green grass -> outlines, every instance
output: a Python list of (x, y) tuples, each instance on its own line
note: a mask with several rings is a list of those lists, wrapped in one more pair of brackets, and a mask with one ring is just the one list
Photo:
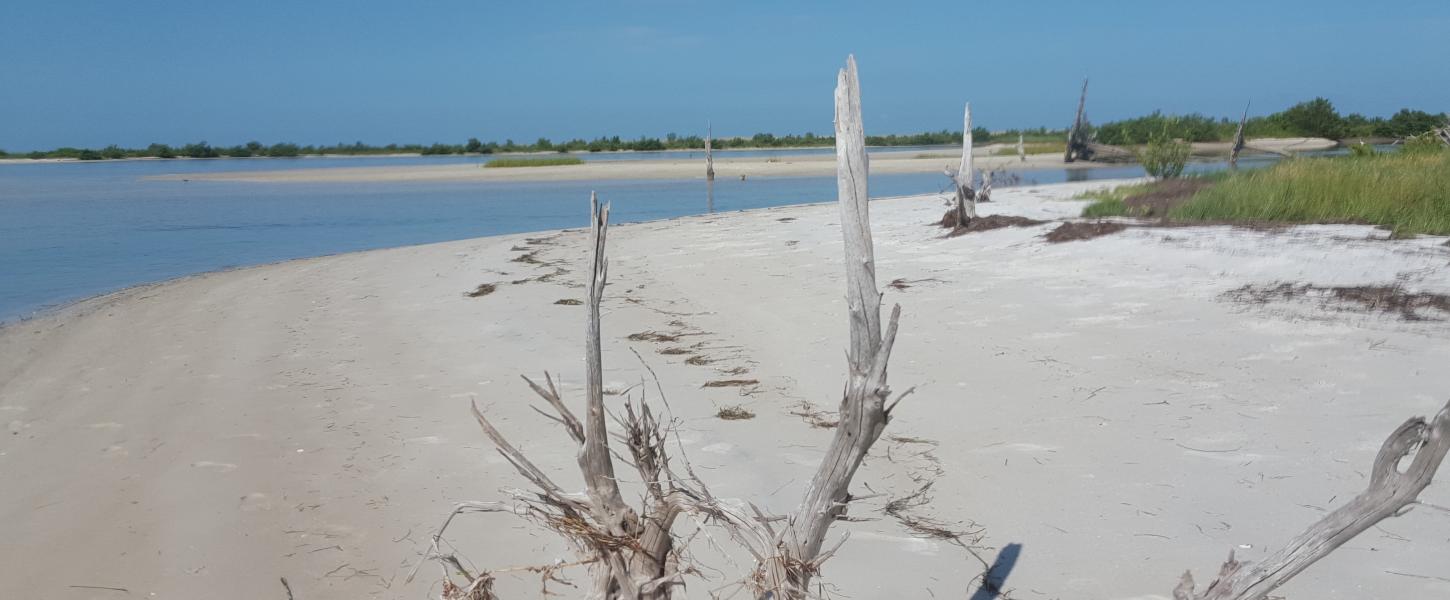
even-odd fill
[[(1450, 150), (1286, 160), (1268, 168), (1203, 175), (1215, 180), (1215, 184), (1168, 211), (1168, 219), (1176, 221), (1303, 223), (1361, 223), (1387, 227), (1396, 238), (1419, 234), (1450, 235)], [(1084, 209), (1083, 217), (1134, 216), (1124, 201), (1130, 196), (1152, 192), (1157, 181), (1086, 192), (1076, 198), (1096, 200)]]
[[(1065, 142), (1051, 142), (1047, 143), (1024, 143), (1024, 150), (1026, 155), (1055, 154), (1061, 154), (1065, 152)], [(1014, 143), (1009, 143), (1008, 147), (997, 149), (992, 156), (1016, 156), (1018, 153)]]
[(1128, 196), (1146, 192), (1152, 184), (1148, 183), (1132, 184), (1091, 190), (1080, 193), (1073, 199), (1081, 199), (1094, 200), (1093, 203), (1084, 208), (1082, 216), (1086, 218), (1096, 218), (1130, 216), (1130, 211), (1124, 201)]
[(484, 164), (483, 168), (505, 168), (574, 165), (583, 164), (583, 160), (577, 157), (564, 156), (559, 157), (519, 158), (500, 158), (492, 160)]
[(1370, 156), (1287, 160), (1268, 168), (1241, 172), (1229, 176), (1169, 212), (1170, 219), (1185, 221), (1245, 221), (1299, 223), (1365, 223), (1389, 228), (1397, 238), (1419, 234), (1450, 235), (1450, 151), (1430, 152), (1381, 154)]

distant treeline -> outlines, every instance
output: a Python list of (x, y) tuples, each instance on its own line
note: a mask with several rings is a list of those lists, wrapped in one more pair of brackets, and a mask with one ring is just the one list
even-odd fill
[[(204, 142), (175, 146), (157, 143), (140, 150), (111, 145), (99, 150), (69, 147), (25, 153), (0, 153), (3, 158), (63, 158), (89, 160), (139, 158), (295, 157), (310, 155), (358, 155), (413, 154), (430, 155), (507, 153), (696, 150), (704, 148), (704, 138), (696, 135), (682, 136), (672, 133), (662, 138), (623, 139), (618, 136), (555, 142), (543, 137), (532, 143), (484, 142), (472, 137), (462, 144), (393, 144), (377, 146), (362, 143), (300, 146), (292, 143), (262, 144), (255, 141), (228, 147), (212, 146)], [(1403, 137), (1422, 133), (1446, 123), (1447, 115), (1404, 109), (1387, 118), (1350, 114), (1342, 117), (1327, 99), (1316, 98), (1271, 115), (1249, 119), (1245, 130), (1248, 137), (1317, 137), (1340, 139), (1355, 137)], [(1097, 142), (1116, 145), (1141, 144), (1161, 135), (1191, 141), (1229, 141), (1239, 121), (1227, 117), (1216, 119), (1199, 114), (1174, 116), (1156, 112), (1147, 116), (1105, 123), (1092, 128)], [(718, 149), (822, 147), (834, 145), (834, 137), (808, 133), (777, 136), (769, 133), (714, 139), (711, 144)], [(962, 132), (944, 130), (936, 132), (866, 136), (867, 146), (920, 146), (961, 144)], [(996, 131), (977, 126), (972, 131), (975, 145), (999, 142), (1015, 143), (1020, 135), (1028, 142), (1061, 141), (1067, 130), (1036, 129)]]
[[(41, 159), (46, 158), (64, 158), (84, 160), (100, 160), (132, 158), (294, 157), (310, 155), (364, 155), (409, 154), (434, 155), (549, 152), (586, 152), (696, 150), (704, 149), (704, 138), (699, 136), (682, 136), (672, 133), (663, 138), (642, 137), (635, 139), (623, 139), (618, 136), (597, 138), (592, 140), (574, 139), (557, 143), (543, 137), (532, 143), (484, 142), (472, 137), (465, 144), (394, 144), (375, 146), (360, 142), (322, 146), (282, 143), (267, 145), (255, 142), (229, 147), (212, 146), (205, 142), (174, 146), (156, 143), (142, 149), (130, 149), (112, 145), (99, 150), (67, 147), (46, 151), (10, 154), (0, 151), (0, 157)], [(759, 133), (749, 137), (731, 137), (712, 140), (712, 147), (719, 149), (813, 147), (834, 146), (834, 137), (809, 133), (781, 135)], [(866, 144), (876, 146), (912, 146), (961, 144), (962, 132), (944, 131), (903, 135), (867, 136)], [(982, 127), (973, 130), (975, 143), (984, 143), (995, 137), (1008, 137), (1015, 142), (1019, 131), (991, 133)], [(1066, 131), (1039, 129), (1023, 131), (1028, 140), (1059, 139)]]
[[(1388, 118), (1363, 116), (1358, 114), (1340, 115), (1328, 99), (1315, 98), (1271, 115), (1247, 119), (1244, 135), (1251, 138), (1278, 137), (1317, 137), (1339, 140), (1349, 138), (1372, 137), (1401, 138), (1424, 133), (1447, 123), (1447, 113), (1433, 114), (1418, 110), (1402, 109)], [(1155, 112), (1147, 116), (1106, 123), (1094, 128), (1096, 141), (1112, 145), (1144, 144), (1157, 135), (1194, 142), (1231, 141), (1238, 126), (1238, 119), (1223, 118), (1215, 119), (1200, 114), (1170, 115)]]

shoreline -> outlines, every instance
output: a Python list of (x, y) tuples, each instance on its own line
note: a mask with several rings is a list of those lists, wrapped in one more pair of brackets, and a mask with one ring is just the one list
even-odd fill
[[(581, 230), (578, 228), (531, 230), (451, 240), (433, 241), (330, 253), (277, 260), (260, 263), (225, 267), (176, 276), (164, 279), (137, 283), (114, 289), (52, 303), (34, 309), (28, 314), (7, 318), (0, 318), (0, 335), (8, 328), (41, 319), (58, 316), (82, 304), (96, 302), (103, 305), (108, 297), (140, 291), (192, 279), (239, 271), (283, 265), (296, 262), (367, 253), (462, 242), (472, 240), (485, 240), (505, 237), (571, 233)], [(618, 223), (612, 226), (620, 226), (668, 222), (685, 219), (773, 210), (783, 208), (817, 206), (837, 202), (831, 199), (754, 208), (750, 208)], [(923, 197), (921, 193), (908, 195), (872, 197), (871, 202)], [(1121, 180), (1098, 180), (1090, 183), (1109, 186), (1129, 183), (1136, 180), (1125, 179)]]
[[(474, 163), (464, 164), (378, 166), (156, 175), (143, 177), (148, 181), (211, 181), (277, 183), (350, 183), (483, 182), (494, 181), (527, 182), (651, 179), (704, 179), (703, 159), (588, 161), (574, 165), (503, 168), (488, 169)], [(822, 154), (720, 158), (714, 161), (717, 179), (764, 177), (826, 176), (835, 172), (835, 154)], [(1023, 171), (1046, 169), (1081, 169), (1120, 168), (1130, 163), (1093, 162), (1079, 161), (1066, 164), (1058, 153), (1029, 155), (1022, 161), (1015, 155), (997, 156), (996, 151), (1013, 148), (1003, 143), (974, 148), (978, 168)], [(937, 173), (956, 164), (959, 155), (952, 151), (930, 152), (917, 150), (876, 152), (870, 156), (872, 174)], [(1318, 150), (1334, 147), (1335, 141), (1310, 138), (1254, 140), (1255, 146), (1301, 151)], [(1195, 144), (1196, 151), (1213, 152), (1228, 147), (1221, 143)]]
[[(1228, 547), (1252, 561), (1314, 520), (1353, 497), (1386, 430), (1442, 404), (1450, 324), (1326, 310), (1311, 303), (1237, 304), (1223, 294), (1244, 284), (1294, 280), (1336, 285), (1395, 282), (1397, 273), (1416, 273), (1415, 286), (1450, 287), (1443, 239), (1393, 240), (1365, 225), (1311, 225), (1270, 232), (1218, 226), (1128, 230), (1088, 241), (1048, 244), (1040, 236), (1087, 204), (1072, 196), (1114, 180), (1005, 188), (979, 211), (1049, 221), (946, 238), (934, 225), (944, 207), (934, 194), (873, 200), (871, 214), (883, 303), (904, 309), (891, 378), (919, 389), (902, 405), (856, 480), (880, 496), (851, 504), (850, 539), (824, 571), (828, 581), (866, 597), (900, 597), (892, 581), (920, 581), (923, 596), (960, 594), (975, 574), (955, 545), (917, 535), (884, 507), (931, 482), (936, 501), (909, 508), (910, 517), (981, 527), (986, 549), (1019, 543), (1026, 553), (1008, 585), (1064, 598), (1165, 598), (1184, 569), (1211, 573)], [(426, 567), (411, 585), (404, 578), (455, 501), (498, 499), (497, 488), (521, 484), (466, 415), (473, 400), (542, 468), (573, 488), (574, 447), (553, 423), (535, 414), (522, 376), (551, 371), (569, 402), (579, 395), (582, 310), (559, 302), (583, 294), (589, 237), (583, 229), (564, 229), (336, 254), (192, 275), (100, 296), (18, 327), (0, 327), (0, 367), (0, 477), (28, 485), (0, 498), (0, 560), (16, 567), (0, 584), (0, 596), (60, 597), (72, 580), (56, 576), (55, 564), (86, 564), (87, 583), (170, 597), (275, 595), (279, 575), (305, 598), (426, 596), (437, 575)], [(831, 202), (672, 218), (611, 227), (603, 328), (606, 389), (623, 390), (655, 374), (678, 426), (681, 451), (722, 498), (749, 498), (771, 512), (793, 507), (832, 433), (799, 416), (828, 412), (839, 399), (844, 339), (839, 215)], [(1450, 587), (1385, 572), (1435, 574), (1450, 558), (1450, 523), (1425, 510), (1382, 523), (1373, 555), (1356, 555), (1283, 588), (1294, 597), (1354, 597), (1354, 590), (1374, 589), (1388, 597), (1437, 597)], [(568, 550), (549, 535), (496, 518), (470, 515), (450, 528), (450, 541), (479, 566), (546, 563)], [(499, 577), (501, 597), (537, 592), (537, 577)], [(730, 405), (746, 407), (756, 418), (725, 422), (714, 415)], [(883, 557), (901, 557), (896, 579), (882, 580)], [(630, 339), (640, 332), (667, 334), (673, 342)], [(485, 282), (497, 288), (481, 298), (464, 295)], [(1425, 502), (1446, 503), (1438, 485), (1426, 491)], [(722, 379), (750, 381), (740, 387), (707, 386)]]
[[(230, 160), (282, 160), (360, 158), (414, 158), (434, 156), (467, 158), (499, 157), (578, 156), (621, 156), (656, 153), (704, 153), (704, 148), (653, 151), (621, 150), (594, 152), (581, 151), (559, 152), (546, 151), (530, 152), (471, 153), (439, 155), (427, 155), (419, 153), (343, 154), (313, 154), (288, 157), (256, 156), (241, 157), (225, 156), (202, 158), (179, 156), (170, 158), (150, 157), (130, 157), (114, 159), (86, 160), (75, 158), (42, 158), (6, 157), (0, 158), (0, 166), (8, 164), (97, 164), (140, 161), (207, 161)], [(1287, 150), (1304, 151), (1329, 149), (1340, 145), (1338, 141), (1316, 138), (1264, 138), (1249, 140), (1251, 144)], [(912, 154), (940, 152), (950, 156), (960, 148), (951, 144), (930, 146), (867, 146), (873, 155)], [(728, 159), (732, 152), (764, 152), (819, 151), (827, 156), (832, 146), (792, 146), (718, 149), (713, 152)], [(1230, 142), (1194, 142), (1194, 156), (1209, 157), (1227, 154)], [(1015, 158), (1015, 156), (990, 157), (995, 150), (1016, 148), (1014, 143), (996, 142), (975, 147), (975, 151), (987, 154), (984, 158)], [(785, 154), (779, 158), (811, 157), (817, 153), (804, 154)], [(913, 148), (910, 150), (896, 150), (900, 148)], [(613, 162), (606, 159), (596, 162)]]

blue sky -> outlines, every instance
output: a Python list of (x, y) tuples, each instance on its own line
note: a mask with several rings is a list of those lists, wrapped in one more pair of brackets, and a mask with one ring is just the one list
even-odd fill
[(406, 2), (22, 2), (0, 4), (0, 148), (13, 151), (74, 145), (210, 142), (461, 142), (471, 135), (488, 140), (700, 133), (709, 118), (719, 135), (830, 131), (833, 76), (847, 53), (855, 52), (861, 68), (866, 127), (871, 134), (959, 128), (960, 102), (971, 100), (978, 123), (990, 128), (1066, 126), (1082, 76), (1092, 77), (1088, 116), (1098, 122), (1155, 110), (1235, 116), (1249, 97), (1260, 115), (1321, 94), (1344, 111), (1386, 116), (1404, 105), (1436, 112), (1450, 109), (1450, 1), (1070, 2), (1064, 1), (830, 2)]

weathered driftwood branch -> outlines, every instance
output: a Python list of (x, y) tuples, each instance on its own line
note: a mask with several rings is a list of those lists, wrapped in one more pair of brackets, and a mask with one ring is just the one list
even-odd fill
[[(829, 447), (806, 491), (799, 507), (777, 534), (779, 555), (758, 567), (756, 580), (766, 583), (758, 591), (771, 593), (777, 598), (803, 598), (809, 596), (809, 581), (832, 551), (821, 552), (827, 531), (846, 511), (851, 498), (848, 489), (854, 474), (889, 420), (887, 365), (896, 334), (900, 308), (895, 306), (883, 333), (880, 316), (881, 293), (875, 282), (874, 253), (870, 226), (867, 182), (868, 158), (865, 152), (858, 77), (854, 57), (849, 57), (845, 69), (840, 71), (835, 96), (835, 127), (837, 158), (838, 199), (844, 239), (850, 345), (848, 353), (848, 381), (840, 406), (840, 420)], [(970, 148), (970, 126), (964, 133)]]
[(705, 138), (705, 154), (707, 166), (706, 167), (706, 177), (707, 181), (713, 181), (715, 177), (715, 172), (713, 167), (712, 144), (712, 125), (707, 121), (707, 134)]
[(1247, 115), (1250, 103), (1246, 103), (1246, 105), (1235, 133), (1229, 159), (1229, 165), (1230, 169), (1236, 169), (1238, 157), (1245, 146), (1245, 134)]
[(978, 217), (976, 209), (978, 195), (974, 185), (974, 165), (972, 124), (970, 104), (966, 103), (964, 110), (964, 123), (962, 152), (959, 166), (954, 171), (951, 167), (946, 168), (944, 174), (952, 181), (955, 192), (951, 208), (942, 220), (941, 225), (954, 230), (966, 227), (969, 222)]
[(1026, 160), (1025, 144), (1024, 135), (1019, 132), (1019, 138), (1017, 142), (1016, 147), (1020, 162), (1025, 162)]
[[(600, 307), (607, 278), (606, 243), (609, 208), (591, 194), (591, 243), (593, 248), (586, 325), (586, 407), (582, 420), (567, 407), (547, 372), (544, 386), (525, 378), (531, 389), (552, 407), (557, 416), (544, 414), (559, 423), (579, 446), (577, 462), (585, 483), (584, 494), (566, 492), (504, 437), (474, 404), (473, 415), (502, 456), (535, 486), (534, 494), (515, 492), (512, 506), (498, 503), (464, 503), (435, 535), (431, 556), (448, 563), (450, 556), (441, 554), (437, 541), (453, 516), (464, 510), (510, 511), (532, 518), (570, 540), (582, 558), (576, 564), (589, 565), (593, 578), (588, 597), (604, 600), (620, 598), (655, 600), (668, 599), (674, 586), (681, 584), (686, 567), (680, 564), (671, 530), (677, 517), (689, 507), (676, 499), (676, 495), (690, 496), (698, 492), (676, 482), (664, 450), (664, 427), (645, 404), (638, 410), (626, 402), (621, 439), (628, 445), (630, 464), (637, 470), (645, 487), (644, 502), (638, 513), (625, 502), (616, 475), (603, 402)], [(463, 586), (452, 584), (445, 569), (444, 599), (482, 600), (491, 598), (492, 573), (470, 573), (455, 564), (455, 570), (467, 580)], [(534, 572), (551, 573), (551, 567), (536, 567)]]
[(1093, 152), (1089, 145), (1089, 139), (1085, 114), (1085, 100), (1089, 81), (1085, 77), (1074, 120), (1069, 130), (1064, 157), (1064, 162), (1070, 163), (1077, 159), (1092, 160)]
[[(700, 526), (722, 526), (756, 559), (756, 566), (742, 584), (760, 596), (794, 600), (810, 597), (809, 582), (836, 549), (821, 550), (829, 528), (847, 510), (851, 478), (888, 421), (886, 366), (897, 328), (900, 307), (895, 307), (884, 333), (880, 324), (880, 292), (876, 286), (868, 207), (867, 168), (855, 61), (852, 57), (839, 75), (836, 95), (838, 182), (846, 258), (850, 339), (848, 382), (835, 435), (796, 512), (788, 518), (769, 517), (751, 505), (753, 516), (720, 503), (687, 465), (685, 478), (672, 471), (666, 449), (666, 427), (643, 402), (637, 411), (627, 400), (617, 437), (627, 446), (628, 456), (620, 456), (638, 472), (645, 496), (638, 512), (626, 504), (617, 479), (603, 403), (600, 307), (607, 277), (605, 250), (609, 208), (591, 195), (592, 258), (586, 329), (586, 407), (582, 419), (567, 407), (547, 372), (543, 385), (524, 378), (533, 391), (546, 401), (557, 415), (543, 414), (561, 425), (579, 447), (577, 462), (586, 484), (584, 493), (567, 493), (512, 444), (474, 404), (473, 415), (499, 452), (535, 488), (533, 493), (514, 491), (512, 504), (475, 502), (460, 504), (435, 535), (428, 557), (444, 563), (444, 600), (493, 600), (492, 584), (498, 571), (471, 573), (457, 559), (441, 550), (441, 535), (460, 512), (512, 512), (545, 525), (571, 542), (581, 559), (568, 565), (588, 565), (593, 579), (587, 595), (592, 599), (666, 600), (692, 570), (678, 550), (672, 528), (679, 515), (690, 515)], [(522, 568), (542, 575), (546, 585), (558, 566)], [(462, 586), (452, 583), (454, 573), (466, 579)]]
[[(1424, 417), (1412, 418), (1395, 430), (1384, 443), (1376, 456), (1368, 488), (1348, 503), (1327, 515), (1260, 563), (1249, 567), (1237, 561), (1232, 552), (1221, 568), (1217, 578), (1201, 592), (1195, 592), (1191, 573), (1185, 573), (1174, 593), (1175, 600), (1260, 600), (1317, 561), (1384, 519), (1402, 514), (1416, 503), (1418, 494), (1429, 485), (1450, 447), (1450, 402), (1428, 423)], [(1400, 465), (1411, 453), (1414, 457), (1402, 472)]]

